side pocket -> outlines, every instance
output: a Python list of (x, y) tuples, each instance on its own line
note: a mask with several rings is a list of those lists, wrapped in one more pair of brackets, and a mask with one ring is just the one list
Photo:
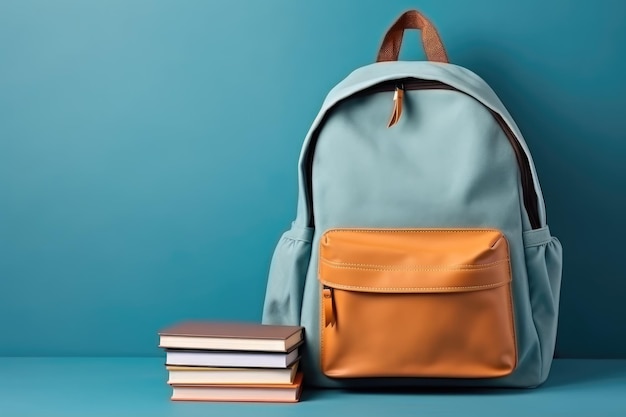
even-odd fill
[(562, 269), (562, 248), (559, 240), (551, 235), (548, 227), (524, 232), (523, 236), (528, 277), (533, 320), (539, 337), (542, 361), (542, 367), (541, 372), (542, 382), (547, 378), (553, 358), (555, 346), (557, 329)]
[(279, 324), (298, 325), (300, 321), (300, 312), (302, 303), (303, 289), (310, 258), (313, 229), (292, 226), (290, 230), (284, 233), (278, 242), (271, 261), (264, 304), (262, 323), (267, 324)]

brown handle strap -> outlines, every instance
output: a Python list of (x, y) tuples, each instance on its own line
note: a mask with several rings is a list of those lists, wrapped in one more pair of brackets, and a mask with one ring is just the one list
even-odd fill
[(427, 59), (431, 61), (449, 63), (448, 58), (439, 34), (431, 22), (422, 14), (416, 10), (409, 10), (402, 14), (390, 28), (387, 32), (381, 45), (377, 58), (377, 62), (388, 61), (397, 61), (398, 59), (405, 29), (414, 29), (421, 30), (421, 37), (423, 46)]

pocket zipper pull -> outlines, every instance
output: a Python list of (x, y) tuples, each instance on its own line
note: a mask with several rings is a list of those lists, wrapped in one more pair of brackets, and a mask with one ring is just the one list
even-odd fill
[(333, 292), (331, 288), (324, 288), (322, 293), (323, 301), (324, 317), (325, 327), (334, 326), (335, 322), (334, 308), (333, 303)]
[(396, 86), (393, 98), (393, 108), (392, 113), (390, 119), (388, 123), (388, 128), (392, 127), (399, 121), (402, 114), (403, 103), (404, 89), (404, 85), (400, 84)]

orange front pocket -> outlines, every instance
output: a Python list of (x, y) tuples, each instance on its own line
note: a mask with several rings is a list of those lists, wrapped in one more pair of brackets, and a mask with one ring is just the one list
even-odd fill
[(423, 377), (482, 378), (504, 376), (515, 370), (517, 356), (511, 296), (511, 274), (508, 243), (499, 230), (479, 229), (334, 229), (325, 233), (320, 241), (319, 278), (322, 285), (321, 304), (321, 367), (326, 376), (338, 378), (381, 377)]

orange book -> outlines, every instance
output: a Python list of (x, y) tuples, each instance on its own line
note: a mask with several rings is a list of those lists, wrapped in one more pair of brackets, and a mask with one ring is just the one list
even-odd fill
[(205, 401), (228, 402), (298, 402), (302, 391), (302, 383), (303, 375), (298, 371), (293, 384), (261, 384), (239, 385), (172, 385), (173, 393), (171, 399), (175, 401)]
[(299, 326), (267, 325), (256, 323), (221, 322), (201, 321), (187, 321), (167, 328), (160, 331), (160, 347), (171, 349), (200, 349), (254, 351), (279, 352), (288, 352), (303, 341), (303, 328)]

